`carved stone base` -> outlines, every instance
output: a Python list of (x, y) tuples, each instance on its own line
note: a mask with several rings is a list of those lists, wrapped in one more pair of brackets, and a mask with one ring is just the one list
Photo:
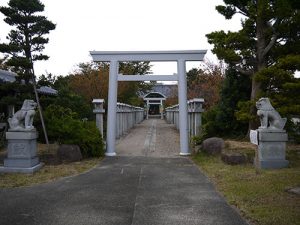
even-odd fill
[(38, 157), (33, 157), (35, 158), (26, 158), (22, 159), (18, 158), (10, 158), (4, 159), (4, 167), (14, 167), (27, 168), (32, 167), (40, 163)]
[(14, 131), (6, 132), (6, 139), (8, 140), (7, 157), (4, 161), (4, 167), (0, 167), (0, 172), (15, 172), (28, 173), (32, 173), (36, 171), (41, 168), (43, 164), (40, 163), (37, 154), (37, 140), (36, 142), (38, 136), (36, 130), (30, 131)]
[(277, 169), (284, 168), (288, 166), (289, 162), (288, 160), (265, 160), (267, 161), (260, 160), (262, 161), (255, 162), (255, 166), (258, 168), (265, 169)]
[(40, 163), (32, 167), (21, 168), (19, 167), (0, 167), (0, 173), (33, 173), (37, 171), (43, 167), (44, 163)]
[(258, 148), (256, 152), (256, 156), (254, 162), (254, 163), (257, 168), (266, 169), (276, 169), (283, 168), (288, 166), (288, 162), (286, 159), (286, 142), (288, 141), (288, 137), (286, 132), (285, 131), (281, 131), (266, 129), (258, 129)]

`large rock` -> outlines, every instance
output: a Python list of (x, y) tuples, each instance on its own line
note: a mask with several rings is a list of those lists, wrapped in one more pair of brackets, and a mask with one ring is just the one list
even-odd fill
[(202, 146), (202, 151), (203, 151), (209, 154), (220, 154), (224, 148), (225, 144), (223, 139), (222, 138), (212, 137), (213, 138), (209, 138), (203, 141)]
[(61, 161), (72, 162), (80, 161), (82, 159), (82, 155), (80, 149), (78, 145), (68, 145), (64, 144), (60, 146), (57, 152), (58, 157)]
[(300, 195), (300, 187), (295, 187), (293, 188), (287, 189), (287, 192), (298, 195), (299, 197)]
[(223, 153), (221, 157), (222, 161), (226, 163), (226, 164), (233, 165), (243, 164), (247, 162), (247, 160), (246, 156), (239, 153)]

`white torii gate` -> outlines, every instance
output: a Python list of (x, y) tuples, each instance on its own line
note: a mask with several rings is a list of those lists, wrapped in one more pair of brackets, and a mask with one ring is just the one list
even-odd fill
[[(187, 51), (91, 51), (90, 53), (94, 62), (110, 62), (109, 75), (108, 111), (107, 116), (107, 131), (106, 156), (116, 156), (115, 150), (116, 128), (117, 93), (118, 81), (178, 81), (179, 118), (180, 138), (180, 155), (190, 155), (188, 136), (188, 123), (187, 100), (187, 92), (186, 69), (186, 61), (203, 61), (204, 55), (206, 54), (206, 50), (191, 50)], [(123, 61), (173, 61), (177, 62), (177, 74), (171, 75), (125, 75), (119, 74), (119, 62)]]

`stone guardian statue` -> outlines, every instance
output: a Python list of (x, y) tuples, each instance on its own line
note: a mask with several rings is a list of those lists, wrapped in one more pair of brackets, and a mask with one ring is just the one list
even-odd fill
[(0, 168), (0, 173), (32, 173), (40, 169), (43, 165), (43, 163), (40, 163), (37, 154), (37, 140), (38, 134), (36, 130), (33, 125), (33, 121), (37, 104), (33, 100), (25, 99), (22, 108), (13, 115), (13, 117), (8, 119), (10, 129), (6, 133), (6, 138), (8, 142), (7, 151), (7, 158), (4, 159), (4, 166)]
[(264, 169), (276, 169), (283, 168), (288, 166), (288, 161), (284, 158), (286, 158), (286, 143), (288, 140), (288, 136), (285, 130), (283, 129), (286, 123), (286, 118), (282, 118), (279, 113), (275, 110), (271, 104), (269, 99), (264, 97), (259, 99), (256, 103), (257, 111), (257, 115), (259, 116), (261, 125), (256, 131), (258, 140), (258, 146), (255, 158), (254, 163), (257, 168)]
[(33, 119), (35, 114), (35, 110), (37, 105), (33, 100), (29, 100), (27, 99), (25, 100), (24, 100), (22, 108), (13, 115), (13, 117), (8, 119), (9, 127), (10, 125), (9, 131), (24, 131), (33, 130), (34, 128), (33, 123)]
[(261, 98), (256, 102), (257, 112), (258, 117), (259, 115), (261, 126), (258, 128), (264, 129), (283, 130), (287, 120), (286, 118), (281, 118), (280, 114), (274, 109), (270, 102), (268, 98)]

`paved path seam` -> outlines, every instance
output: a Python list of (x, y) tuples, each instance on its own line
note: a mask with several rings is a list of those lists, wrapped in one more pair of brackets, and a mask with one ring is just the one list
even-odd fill
[(136, 217), (136, 213), (138, 205), (137, 201), (138, 199), (139, 192), (139, 188), (141, 184), (143, 169), (142, 167), (141, 167), (139, 175), (139, 181), (138, 183), (136, 195), (134, 205), (133, 214), (132, 221), (131, 225), (135, 224), (134, 223), (135, 217)]

